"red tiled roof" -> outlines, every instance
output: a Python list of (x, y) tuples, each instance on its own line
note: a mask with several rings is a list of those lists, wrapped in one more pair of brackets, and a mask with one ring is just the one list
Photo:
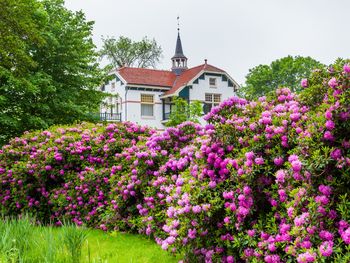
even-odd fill
[(133, 84), (153, 86), (172, 87), (177, 75), (170, 71), (139, 68), (123, 67), (119, 69), (118, 68), (118, 72), (122, 77), (128, 84)]
[(174, 84), (172, 88), (168, 91), (166, 91), (164, 95), (169, 95), (175, 93), (177, 90), (186, 85), (197, 75), (203, 70), (213, 72), (222, 72), (222, 73), (226, 72), (218, 68), (208, 64), (203, 64), (189, 69), (185, 71), (176, 79)]
[(140, 68), (123, 67), (117, 70), (124, 80), (129, 84), (152, 86), (169, 87), (171, 90), (166, 91), (164, 95), (169, 95), (174, 93), (182, 87), (186, 85), (196, 76), (203, 70), (213, 72), (225, 73), (225, 71), (211, 65), (207, 64), (203, 64), (186, 70), (179, 76), (177, 76), (171, 71), (159, 70)]

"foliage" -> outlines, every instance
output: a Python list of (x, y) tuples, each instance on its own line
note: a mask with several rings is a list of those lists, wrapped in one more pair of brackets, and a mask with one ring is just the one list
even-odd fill
[(30, 244), (29, 240), (33, 235), (33, 227), (30, 219), (27, 215), (22, 218), (14, 220), (8, 220), (1, 217), (0, 224), (0, 261), (4, 260), (7, 262), (20, 262), (23, 260), (30, 249)]
[(47, 15), (41, 5), (35, 0), (22, 1), (8, 0), (3, 0), (0, 4), (0, 47), (0, 65), (2, 71), (6, 69), (10, 71), (9, 73), (15, 75), (23, 75), (29, 71), (36, 64), (30, 54), (30, 52), (34, 46), (40, 46), (44, 41), (42, 31), (47, 21)]
[(288, 56), (283, 58), (275, 60), (269, 65), (260, 65), (250, 69), (248, 74), (246, 77), (246, 82), (244, 86), (240, 88), (239, 92), (241, 96), (250, 99), (256, 99), (269, 93), (275, 91), (279, 87), (289, 87), (294, 92), (299, 92), (301, 89), (300, 82), (302, 78), (308, 78), (314, 68), (323, 68), (324, 65), (310, 57), (295, 56), (297, 57)]
[(65, 247), (68, 252), (69, 255), (72, 263), (79, 263), (81, 259), (82, 249), (83, 245), (87, 238), (88, 233), (81, 228), (77, 228), (76, 225), (69, 223), (65, 223), (62, 229), (63, 234), (61, 235), (63, 236), (62, 240)]
[[(110, 235), (98, 230), (89, 230), (71, 225), (64, 225), (59, 228), (48, 226), (35, 225), (34, 220), (27, 216), (17, 219), (1, 218), (0, 225), (0, 262), (17, 262), (30, 263), (39, 262), (56, 263), (79, 262), (131, 262), (129, 261), (142, 263), (149, 262), (177, 262), (175, 258), (167, 255), (152, 241), (138, 235), (125, 234), (121, 233), (114, 233)], [(75, 242), (67, 248), (65, 245), (68, 240), (72, 240), (72, 237), (79, 244), (80, 248), (75, 247)], [(82, 241), (81, 237), (85, 238)], [(79, 257), (76, 256), (81, 253)]]
[(15, 139), (0, 152), (0, 202), (5, 213), (12, 215), (33, 211), (42, 222), (50, 218), (59, 224), (63, 219), (105, 230), (122, 230), (150, 235), (165, 250), (182, 255), (189, 262), (299, 262), (350, 262), (350, 216), (349, 212), (350, 166), (350, 61), (337, 60), (335, 64), (327, 69), (314, 71), (309, 79), (301, 81), (304, 89), (300, 94), (294, 94), (287, 88), (279, 89), (274, 93), (255, 101), (234, 97), (223, 102), (204, 117), (210, 122), (205, 127), (189, 122), (168, 129), (162, 133), (156, 133), (128, 123), (105, 126), (74, 128), (63, 128), (65, 134), (54, 130), (34, 133)]
[(144, 140), (144, 136), (151, 134), (150, 130), (128, 123), (123, 124), (95, 125), (86, 123), (72, 127), (56, 126), (46, 131), (40, 131), (33, 133), (28, 133), (21, 138), (16, 138), (11, 141), (11, 145), (4, 146), (0, 154), (0, 177), (7, 173), (8, 179), (2, 181), (0, 188), (0, 201), (4, 207), (4, 211), (7, 215), (18, 214), (28, 211), (35, 212), (37, 219), (44, 223), (53, 222), (60, 226), (63, 220), (69, 220), (81, 226), (84, 221), (87, 226), (96, 226), (100, 221), (98, 212), (107, 204), (107, 200), (110, 189), (108, 182), (109, 172), (108, 168), (113, 166), (114, 155), (121, 152), (125, 148), (133, 145), (140, 140)]
[(162, 50), (155, 40), (149, 40), (146, 36), (140, 41), (133, 41), (127, 37), (120, 36), (118, 40), (112, 37), (103, 38), (103, 46), (100, 52), (100, 57), (106, 57), (109, 61), (112, 68), (125, 66), (132, 67), (146, 68), (151, 67), (155, 68), (156, 64), (159, 62), (162, 55)]
[(53, 124), (63, 124), (72, 123), (77, 120), (91, 120), (89, 113), (96, 111), (103, 96), (103, 93), (94, 89), (100, 84), (101, 76), (96, 60), (98, 56), (91, 38), (93, 22), (87, 22), (82, 12), (73, 13), (65, 8), (62, 0), (44, 1), (5, 0), (1, 2), (0, 15), (1, 19), (0, 26), (0, 109), (0, 126), (7, 128), (0, 131), (0, 146), (10, 138), (20, 134), (27, 130), (45, 128)]
[(168, 122), (166, 124), (167, 127), (170, 127), (175, 126), (187, 121), (193, 121), (191, 122), (199, 123), (198, 119), (202, 116), (202, 105), (200, 101), (194, 101), (190, 103), (189, 103), (184, 99), (180, 97), (173, 97), (173, 102)]

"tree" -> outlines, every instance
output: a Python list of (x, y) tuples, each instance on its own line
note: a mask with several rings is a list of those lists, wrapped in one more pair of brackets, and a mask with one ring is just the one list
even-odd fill
[(250, 69), (248, 74), (246, 77), (246, 84), (239, 90), (240, 95), (249, 99), (254, 99), (265, 95), (279, 87), (289, 87), (292, 91), (297, 92), (301, 90), (300, 82), (302, 78), (307, 78), (315, 68), (322, 68), (324, 65), (310, 57), (295, 56), (297, 57), (288, 56), (274, 61), (269, 65), (260, 65)]
[(106, 39), (102, 39), (103, 41), (103, 46), (100, 52), (100, 57), (105, 57), (109, 60), (111, 67), (121, 67), (125, 66), (146, 68), (151, 67), (155, 68), (156, 64), (159, 62), (162, 55), (162, 51), (161, 47), (157, 44), (155, 40), (149, 40), (146, 36), (140, 41), (133, 41), (129, 38), (121, 36), (118, 40), (114, 38), (107, 37)]
[(89, 112), (96, 111), (104, 95), (96, 89), (101, 80), (101, 73), (97, 63), (98, 56), (91, 38), (93, 22), (86, 21), (83, 12), (74, 13), (66, 9), (62, 0), (3, 0), (0, 5), (0, 59), (0, 127), (4, 127), (0, 132), (0, 145), (5, 142), (11, 137), (16, 136), (27, 130), (46, 128), (53, 124), (66, 124), (81, 120), (91, 120)]
[(28, 105), (26, 98), (37, 94), (38, 90), (31, 82), (32, 74), (37, 64), (32, 55), (35, 49), (44, 44), (44, 40), (43, 31), (47, 23), (47, 14), (41, 4), (34, 0), (2, 0), (0, 3), (0, 128), (0, 145), (10, 137), (18, 134), (25, 129), (21, 129), (22, 111), (22, 105)]
[(22, 75), (32, 68), (37, 64), (33, 60), (30, 54), (34, 46), (38, 46), (44, 42), (42, 31), (47, 21), (47, 14), (41, 5), (35, 0), (1, 0), (0, 5), (0, 66), (2, 70), (8, 69), (10, 74), (17, 76)]
[(167, 127), (175, 126), (182, 123), (186, 121), (190, 121), (194, 122), (199, 123), (198, 119), (202, 114), (202, 105), (200, 101), (194, 101), (190, 103), (189, 103), (185, 100), (182, 98), (178, 97), (174, 97), (173, 99), (173, 103), (171, 111), (168, 122), (166, 124)]

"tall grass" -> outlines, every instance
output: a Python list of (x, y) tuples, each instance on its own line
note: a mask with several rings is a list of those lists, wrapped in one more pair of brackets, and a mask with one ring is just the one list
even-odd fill
[[(59, 258), (61, 250), (60, 245), (61, 247), (61, 242), (59, 237), (56, 236), (52, 227), (44, 227), (42, 225), (38, 231), (40, 235), (40, 239), (35, 242), (38, 249), (37, 252), (38, 250), (39, 255), (35, 256), (41, 260), (37, 262), (40, 262), (47, 263), (56, 262), (60, 262)], [(34, 256), (33, 256), (34, 259), (36, 257)]]
[(32, 245), (30, 241), (33, 234), (34, 227), (29, 216), (27, 215), (17, 219), (13, 218), (6, 218), (2, 217), (0, 221), (0, 256), (1, 261), (10, 262), (24, 262), (28, 253)]
[(87, 233), (86, 229), (79, 228), (74, 225), (70, 223), (65, 223), (63, 226), (62, 231), (63, 243), (68, 252), (70, 259), (72, 263), (79, 263), (81, 258), (82, 248), (84, 243), (87, 238)]
[(70, 223), (64, 223), (61, 228), (39, 225), (35, 224), (35, 220), (26, 215), (20, 218), (16, 218), (2, 217), (0, 214), (0, 263), (89, 263), (140, 262), (144, 263), (163, 262), (177, 262), (177, 260), (169, 255), (165, 252), (153, 242), (141, 236), (126, 234), (109, 235), (99, 230), (88, 230)]
[(55, 229), (51, 227), (37, 226), (33, 223), (36, 222), (27, 215), (20, 218), (12, 218), (0, 217), (0, 262), (17, 263), (24, 262), (37, 263), (35, 262), (51, 263), (55, 262), (62, 263), (77, 263), (81, 262), (82, 248), (89, 232), (82, 228), (77, 227), (71, 223), (67, 223), (62, 226), (59, 232)]

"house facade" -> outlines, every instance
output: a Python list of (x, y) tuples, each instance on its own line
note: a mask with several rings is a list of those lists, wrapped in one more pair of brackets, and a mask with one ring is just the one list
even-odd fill
[[(102, 90), (114, 95), (106, 99), (101, 106), (100, 111), (101, 118), (105, 120), (118, 121), (129, 121), (161, 130), (165, 128), (165, 124), (169, 118), (172, 106), (172, 101), (175, 96), (181, 97), (190, 103), (197, 100), (203, 103), (203, 114), (209, 112), (211, 108), (217, 105), (224, 100), (235, 95), (239, 86), (233, 78), (225, 71), (207, 63), (206, 59), (203, 64), (190, 68), (187, 67), (187, 58), (183, 52), (181, 39), (178, 31), (175, 54), (172, 58), (172, 67), (170, 71), (140, 68), (124, 67), (115, 70), (110, 73), (113, 77), (110, 81), (101, 87)], [(201, 117), (200, 121), (203, 125), (205, 122)]]

